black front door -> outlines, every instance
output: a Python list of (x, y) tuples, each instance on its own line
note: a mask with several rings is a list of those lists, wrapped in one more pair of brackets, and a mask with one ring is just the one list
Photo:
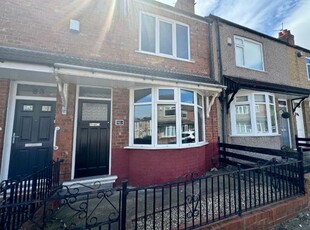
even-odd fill
[(12, 142), (9, 171), (9, 178), (13, 178), (17, 176), (23, 176), (32, 173), (34, 167), (42, 168), (50, 162), (52, 158), (55, 111), (55, 102), (51, 101), (20, 100), (19, 100), (17, 100), (16, 105), (12, 140)]
[(108, 174), (109, 172), (109, 155), (110, 133), (110, 102), (103, 101), (85, 100), (79, 100), (79, 110), (78, 115), (77, 136), (76, 153), (75, 172), (75, 178), (85, 177)]

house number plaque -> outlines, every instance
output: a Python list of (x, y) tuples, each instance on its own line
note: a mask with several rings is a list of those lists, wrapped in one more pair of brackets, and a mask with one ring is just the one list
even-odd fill
[(120, 126), (124, 125), (124, 120), (115, 120), (115, 125)]

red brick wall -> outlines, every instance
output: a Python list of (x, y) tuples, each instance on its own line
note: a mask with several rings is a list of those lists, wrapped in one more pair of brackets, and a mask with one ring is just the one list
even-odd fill
[[(78, 1), (65, 1), (61, 0), (45, 1), (43, 5), (41, 0), (32, 0), (24, 1), (8, 0), (1, 3), (0, 18), (1, 23), (0, 44), (9, 46), (64, 53), (68, 55), (97, 58), (105, 61), (109, 61), (134, 64), (163, 69), (209, 75), (208, 54), (208, 27), (206, 23), (171, 13), (171, 12), (155, 7), (150, 3), (147, 4), (132, 0), (129, 0), (129, 11), (127, 15), (124, 14), (123, 1), (106, 0)], [(139, 48), (139, 12), (142, 11), (169, 18), (186, 24), (190, 26), (191, 56), (192, 62), (181, 61), (144, 54), (136, 52)], [(69, 31), (69, 23), (70, 19), (75, 19), (80, 21), (80, 33)]]
[(7, 107), (9, 91), (9, 87), (10, 81), (6, 79), (0, 79), (0, 120), (0, 128), (1, 126), (2, 130), (0, 130), (0, 165), (1, 165), (3, 149), (4, 141), (5, 126), (6, 120)]
[(57, 96), (56, 109), (55, 125), (60, 127), (57, 137), (57, 144), (59, 149), (53, 152), (53, 159), (56, 160), (57, 158), (64, 159), (61, 168), (61, 172), (60, 172), (62, 180), (71, 180), (72, 157), (73, 138), (75, 106), (76, 85), (69, 85), (68, 103), (67, 114), (62, 116), (62, 106), (61, 99), (59, 95)]

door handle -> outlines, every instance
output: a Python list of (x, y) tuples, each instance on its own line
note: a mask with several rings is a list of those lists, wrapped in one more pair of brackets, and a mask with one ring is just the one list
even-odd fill
[(54, 134), (53, 145), (53, 150), (58, 150), (59, 148), (57, 145), (57, 134), (60, 129), (59, 125), (58, 127), (57, 125), (54, 130)]
[(12, 144), (13, 144), (15, 143), (15, 139), (20, 137), (21, 136), (16, 136), (15, 132), (13, 132), (12, 140)]

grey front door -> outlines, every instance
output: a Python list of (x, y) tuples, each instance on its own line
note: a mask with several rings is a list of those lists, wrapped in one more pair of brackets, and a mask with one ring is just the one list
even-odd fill
[(79, 100), (79, 110), (78, 115), (77, 136), (76, 153), (75, 170), (75, 178), (86, 177), (109, 174), (109, 166), (110, 122), (110, 102), (103, 101), (87, 100)]
[[(289, 119), (286, 119), (281, 116), (280, 115), (281, 119), (281, 146), (286, 146), (291, 147), (290, 136), (290, 132)], [(279, 106), (281, 110), (280, 109), (281, 115), (283, 112), (287, 112), (287, 104), (286, 100), (279, 100)]]
[(18, 100), (16, 100), (16, 105), (11, 150), (9, 172), (9, 178), (13, 178), (17, 176), (23, 176), (32, 173), (34, 167), (41, 168), (47, 165), (52, 160), (54, 126), (55, 112), (55, 101)]

